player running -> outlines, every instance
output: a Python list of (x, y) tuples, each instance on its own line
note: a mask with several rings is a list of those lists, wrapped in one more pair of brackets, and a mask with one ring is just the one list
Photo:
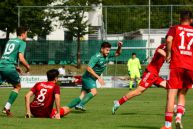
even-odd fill
[(5, 81), (12, 84), (14, 88), (11, 92), (8, 100), (4, 107), (3, 111), (2, 112), (7, 114), (7, 116), (12, 116), (12, 114), (10, 111), (12, 105), (16, 99), (21, 88), (20, 78), (18, 72), (21, 72), (21, 70), (18, 66), (18, 57), (19, 59), (19, 60), (24, 66), (27, 70), (26, 72), (29, 72), (30, 68), (24, 57), (24, 53), (25, 51), (26, 45), (25, 41), (27, 37), (27, 28), (23, 27), (19, 27), (16, 31), (17, 35), (17, 38), (11, 39), (7, 42), (4, 52), (0, 60), (0, 84), (4, 82)]
[[(184, 97), (186, 93), (182, 91), (185, 90), (181, 88), (186, 88), (190, 86), (193, 81), (193, 66), (193, 44), (192, 46), (193, 40), (193, 27), (190, 26), (192, 14), (190, 11), (182, 11), (180, 15), (180, 24), (175, 26), (171, 27), (170, 28), (167, 35), (168, 35), (167, 40), (167, 51), (166, 58), (167, 62), (170, 62), (170, 77), (167, 84), (167, 90), (168, 88), (167, 97), (167, 101), (165, 115), (165, 125), (160, 129), (172, 129), (172, 123), (175, 98), (180, 88), (180, 92), (183, 96)], [(181, 116), (177, 114), (176, 124), (176, 128), (178, 129), (182, 129), (183, 127), (181, 121)], [(178, 105), (178, 112), (181, 110), (183, 113), (185, 101), (185, 98), (178, 100), (178, 104), (180, 104), (180, 100), (184, 101), (182, 105), (183, 106)]]
[[(39, 117), (60, 119), (60, 117), (62, 117), (70, 112), (70, 110), (68, 107), (64, 107), (60, 108), (60, 87), (56, 84), (58, 80), (58, 76), (59, 74), (58, 70), (54, 69), (51, 70), (47, 71), (47, 77), (48, 81), (46, 82), (42, 82), (36, 83), (34, 87), (26, 94), (25, 99), (26, 113), (26, 117), (29, 118), (30, 118), (32, 114), (35, 117)], [(30, 99), (34, 94), (35, 96), (32, 102), (30, 104)], [(56, 109), (53, 109), (53, 106), (55, 100)]]
[(82, 79), (82, 87), (80, 96), (72, 100), (67, 106), (67, 107), (71, 108), (76, 107), (74, 108), (83, 111), (85, 111), (85, 107), (84, 109), (85, 104), (89, 102), (97, 93), (97, 89), (96, 80), (98, 80), (101, 85), (104, 85), (105, 83), (103, 79), (100, 76), (106, 68), (110, 58), (112, 58), (116, 56), (119, 56), (121, 53), (122, 42), (118, 42), (118, 48), (115, 53), (110, 52), (111, 46), (111, 44), (107, 42), (103, 42), (101, 45), (101, 47), (100, 52), (97, 53), (93, 56), (91, 58), (88, 64), (88, 66), (85, 73), (83, 74)]
[(114, 105), (112, 109), (112, 114), (115, 114), (116, 111), (122, 104), (136, 96), (140, 95), (152, 85), (154, 84), (155, 85), (160, 86), (165, 88), (166, 86), (166, 81), (158, 75), (161, 68), (161, 67), (165, 61), (166, 52), (166, 46), (165, 44), (161, 44), (156, 50), (153, 58), (149, 65), (147, 67), (144, 73), (143, 72), (142, 80), (140, 82), (138, 87), (134, 90), (128, 93), (120, 99), (118, 101), (114, 101)]

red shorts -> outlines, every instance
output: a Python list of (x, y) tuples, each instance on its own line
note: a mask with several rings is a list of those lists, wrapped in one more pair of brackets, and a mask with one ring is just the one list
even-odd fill
[[(51, 114), (50, 113), (50, 118), (54, 118), (57, 112), (55, 108), (53, 108)], [(64, 108), (60, 108), (60, 117), (63, 117), (65, 113), (65, 112)]]
[(162, 81), (164, 81), (164, 79), (155, 74), (152, 73), (148, 71), (145, 71), (143, 74), (142, 79), (139, 84), (139, 86), (141, 86), (145, 88), (148, 88), (154, 84), (154, 85), (159, 86)]
[(31, 112), (34, 117), (43, 118), (49, 118), (51, 113), (51, 111), (47, 110), (43, 107), (30, 107)]
[(187, 70), (188, 69), (178, 68), (172, 68), (174, 69), (170, 69), (170, 73), (169, 78), (167, 85), (167, 88), (170, 89), (177, 89), (188, 88), (192, 88), (193, 82), (193, 71)]

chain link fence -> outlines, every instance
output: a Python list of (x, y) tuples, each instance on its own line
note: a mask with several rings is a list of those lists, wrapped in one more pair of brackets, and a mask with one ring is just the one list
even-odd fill
[[(193, 5), (150, 5), (150, 9), (148, 5), (126, 5), (124, 6), (98, 6), (100, 7), (78, 6), (67, 7), (61, 6), (53, 7), (43, 6), (18, 6), (18, 26), (23, 25), (28, 25), (30, 29), (36, 32), (35, 39), (31, 39), (27, 41), (26, 58), (29, 63), (32, 67), (32, 75), (38, 75), (45, 74), (46, 70), (53, 67), (57, 68), (63, 65), (67, 65), (66, 69), (68, 69), (69, 73), (80, 74), (85, 70), (75, 68), (77, 55), (77, 38), (72, 36), (68, 31), (63, 24), (64, 18), (62, 21), (60, 18), (61, 13), (65, 15), (79, 12), (80, 14), (84, 13), (82, 21), (88, 21), (88, 26), (86, 29), (91, 32), (82, 37), (80, 45), (81, 49), (81, 62), (83, 65), (83, 69), (93, 54), (99, 51), (100, 45), (103, 41), (108, 41), (113, 45), (112, 51), (115, 51), (116, 47), (116, 42), (121, 39), (124, 43), (122, 55), (111, 61), (104, 75), (111, 75), (115, 76), (122, 75), (127, 75), (127, 68), (126, 64), (131, 55), (132, 52), (137, 53), (142, 65), (146, 66), (150, 58), (153, 56), (155, 48), (163, 42), (168, 28), (172, 25), (179, 23), (179, 12), (183, 10), (193, 10)], [(5, 41), (1, 41), (1, 53), (2, 53)], [(29, 33), (30, 38), (34, 36), (33, 34)], [(54, 36), (53, 31), (57, 32)], [(51, 22), (51, 26), (47, 25)], [(31, 19), (25, 17), (29, 17), (30, 15)], [(77, 24), (73, 25), (74, 28)]]

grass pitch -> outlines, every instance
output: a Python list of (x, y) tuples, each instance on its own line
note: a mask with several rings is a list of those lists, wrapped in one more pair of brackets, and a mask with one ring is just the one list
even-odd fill
[[(111, 114), (112, 103), (114, 99), (117, 99), (124, 95), (129, 89), (98, 89), (99, 93), (95, 98), (88, 103), (86, 107), (88, 111), (84, 112), (81, 112), (73, 110), (69, 115), (65, 117), (60, 120), (54, 120), (47, 118), (38, 118), (24, 119), (25, 112), (24, 101), (24, 96), (29, 89), (22, 89), (17, 99), (12, 108), (12, 112), (14, 113), (14, 118), (8, 118), (1, 113), (0, 118), (0, 129), (159, 129), (164, 123), (164, 112), (166, 96), (166, 91), (163, 89), (151, 88), (144, 94), (132, 100), (121, 106), (115, 115)], [(186, 97), (187, 101), (186, 111), (185, 115), (183, 119), (184, 129), (193, 129), (193, 124), (192, 120), (193, 116), (193, 92), (191, 89)], [(64, 105), (71, 101), (73, 98), (78, 96), (81, 90), (77, 88), (72, 89), (70, 88), (61, 89), (61, 104)], [(6, 101), (11, 90), (10, 88), (0, 88), (0, 104), (2, 108)]]

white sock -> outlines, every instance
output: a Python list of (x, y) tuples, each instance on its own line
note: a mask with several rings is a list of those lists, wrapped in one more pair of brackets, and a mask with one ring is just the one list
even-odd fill
[(171, 122), (167, 121), (165, 121), (165, 127), (169, 128), (170, 126), (171, 128)]
[(177, 113), (176, 119), (177, 118), (179, 118), (181, 121), (182, 115), (181, 113)]
[(11, 107), (11, 105), (8, 101), (5, 106), (5, 107), (8, 111)]

